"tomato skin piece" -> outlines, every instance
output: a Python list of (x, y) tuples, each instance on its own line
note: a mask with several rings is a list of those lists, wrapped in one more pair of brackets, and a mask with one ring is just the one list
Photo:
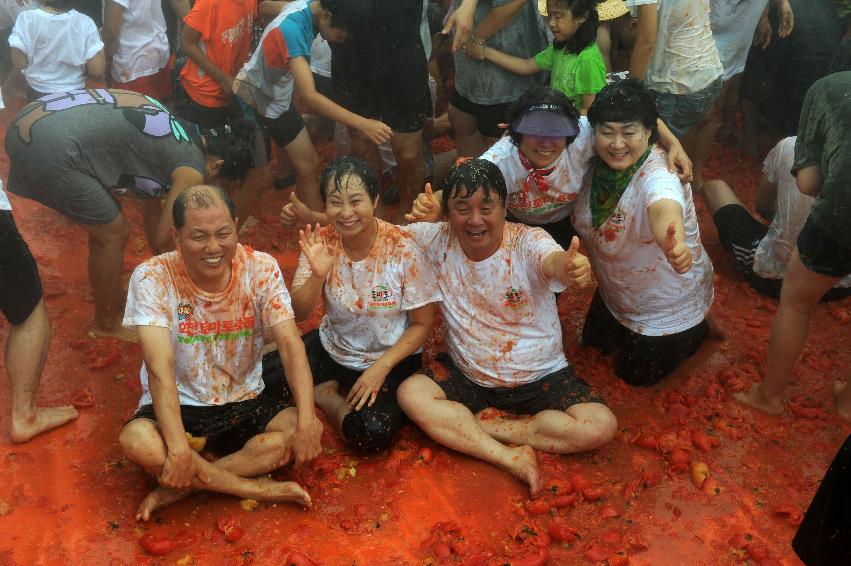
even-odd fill
[(535, 499), (527, 502), (526, 507), (527, 512), (531, 515), (543, 515), (549, 512), (550, 506), (549, 502), (543, 499)]
[(609, 554), (606, 549), (596, 545), (597, 543), (593, 544), (585, 551), (584, 556), (587, 560), (596, 564), (608, 558)]
[(691, 460), (691, 454), (686, 450), (677, 448), (673, 450), (670, 455), (670, 460), (671, 464), (675, 465), (690, 464)]
[(298, 551), (292, 551), (287, 557), (284, 561), (284, 566), (316, 566), (316, 563), (304, 554)]
[(572, 543), (578, 539), (579, 533), (576, 529), (570, 527), (565, 519), (558, 517), (549, 525), (548, 533), (552, 539), (557, 542), (561, 542)]
[(219, 531), (223, 533), (225, 540), (229, 542), (234, 542), (242, 538), (245, 533), (240, 524), (239, 519), (232, 515), (230, 516), (222, 516), (217, 519), (217, 527)]
[(780, 517), (783, 517), (787, 523), (793, 526), (799, 526), (803, 519), (803, 513), (797, 508), (788, 504), (781, 504), (773, 510), (773, 514)]
[(575, 490), (581, 492), (592, 487), (592, 483), (588, 480), (578, 473), (572, 473), (569, 479), (571, 483)]
[(704, 452), (708, 452), (714, 445), (712, 437), (702, 431), (694, 431), (692, 435), (692, 441), (694, 446), (700, 450)]
[(432, 547), (432, 552), (435, 557), (441, 560), (449, 558), (452, 556), (452, 551), (448, 544), (442, 542), (438, 542)]
[(418, 456), (418, 460), (426, 464), (427, 464), (433, 460), (433, 452), (431, 448), (427, 447), (423, 447), (419, 452)]
[(564, 495), (560, 495), (554, 498), (552, 502), (552, 506), (559, 509), (570, 507), (576, 504), (579, 498), (579, 494), (575, 493), (571, 493)]
[(139, 543), (148, 554), (155, 556), (164, 556), (176, 549), (177, 545), (172, 539), (155, 535), (151, 533), (147, 533), (140, 538)]

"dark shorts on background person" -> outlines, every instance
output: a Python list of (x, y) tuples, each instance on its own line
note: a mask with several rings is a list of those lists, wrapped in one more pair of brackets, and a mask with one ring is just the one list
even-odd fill
[(283, 147), (291, 143), (305, 127), (303, 119), (295, 106), (291, 104), (289, 108), (278, 117), (273, 119), (256, 114), (257, 122), (261, 127), (266, 135), (267, 151), (268, 155), (271, 156), (271, 145), (269, 142), (269, 138), (275, 141), (278, 147)]
[[(571, 222), (569, 216), (561, 220), (547, 224), (528, 224), (527, 225), (544, 229), (560, 246), (566, 250), (570, 247), (573, 236), (578, 235)], [(527, 224), (516, 218), (509, 209), (506, 221), (524, 224)]]
[(459, 402), (476, 414), (489, 407), (521, 415), (533, 415), (545, 410), (554, 410), (563, 411), (576, 404), (589, 403), (605, 404), (604, 400), (589, 384), (575, 375), (573, 367), (569, 365), (530, 383), (521, 384), (514, 387), (484, 387), (468, 379), (445, 352), (436, 357), (435, 362), (445, 367), (449, 376), (445, 379), (436, 378), (433, 370), (427, 367), (421, 372), (429, 377), (442, 389), (448, 400)]
[(803, 228), (798, 236), (797, 247), (801, 261), (806, 268), (815, 273), (829, 277), (843, 277), (851, 273), (851, 248), (842, 245), (808, 218)]
[[(402, 381), (419, 371), (421, 367), (421, 354), (412, 354), (394, 367), (386, 377), (374, 404), (370, 407), (366, 405), (358, 411), (351, 411), (342, 421), (342, 435), (350, 445), (364, 452), (379, 452), (388, 448), (399, 431), (407, 420), (396, 399), (396, 392)], [(315, 385), (332, 380), (338, 382), (340, 394), (345, 397), (364, 371), (356, 370), (341, 365), (331, 358), (323, 346), (317, 329), (302, 336), (309, 364)], [(264, 380), (267, 384), (267, 390), (283, 399), (289, 399), (291, 394), (283, 378), (283, 367), (277, 351), (268, 353), (264, 358)]]
[(583, 328), (581, 338), (583, 344), (594, 347), (604, 353), (616, 352), (614, 370), (617, 376), (630, 385), (645, 386), (656, 384), (689, 357), (696, 352), (710, 331), (705, 319), (695, 326), (682, 332), (660, 336), (647, 336), (636, 333), (619, 323), (606, 306), (598, 290), (595, 294), (590, 305)]
[(29, 248), (16, 227), (11, 211), (7, 210), (0, 210), (0, 310), (11, 325), (19, 325), (26, 321), (41, 299), (43, 294), (42, 285), (37, 266)]
[(340, 73), (335, 69), (332, 79), (334, 100), (349, 111), (365, 117), (382, 121), (394, 131), (403, 134), (421, 131), (427, 118), (432, 117), (432, 105), (428, 82), (428, 74), (423, 65), (421, 73), (418, 65), (402, 66), (398, 74), (382, 77), (372, 77), (346, 72)]
[(453, 89), (448, 102), (457, 109), (465, 113), (473, 116), (476, 121), (478, 131), (484, 136), (495, 138), (501, 137), (505, 133), (505, 129), (499, 127), (499, 125), (508, 121), (508, 115), (512, 102), (489, 105), (479, 104), (469, 100)]
[(328, 98), (332, 98), (333, 90), (332, 79), (323, 75), (314, 72), (312, 73), (314, 81), (315, 90)]
[(676, 136), (681, 139), (692, 126), (698, 123), (709, 110), (720, 94), (722, 83), (721, 76), (703, 89), (693, 93), (685, 94), (676, 94), (661, 92), (656, 93), (659, 116)]
[[(273, 396), (265, 390), (253, 399), (214, 406), (200, 406), (180, 405), (181, 417), (185, 431), (197, 437), (206, 437), (205, 449), (209, 450), (218, 456), (228, 455), (241, 449), (249, 439), (264, 432), (267, 426), (278, 414), (289, 406), (286, 402)], [(153, 406), (149, 404), (141, 406), (131, 420), (142, 418), (157, 421)]]

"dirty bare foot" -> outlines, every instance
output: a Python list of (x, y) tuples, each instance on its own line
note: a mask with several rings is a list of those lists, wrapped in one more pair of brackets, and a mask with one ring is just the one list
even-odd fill
[(757, 409), (765, 413), (772, 415), (781, 415), (784, 411), (784, 407), (782, 399), (768, 399), (764, 397), (760, 384), (754, 383), (747, 392), (734, 393), (733, 396), (738, 402)]
[(193, 492), (192, 490), (181, 490), (170, 488), (160, 486), (149, 493), (140, 504), (137, 510), (136, 517), (136, 521), (148, 521), (154, 511), (160, 508), (184, 498)]
[(290, 502), (295, 503), (303, 507), (308, 508), (312, 506), (312, 501), (309, 495), (300, 485), (295, 482), (289, 481), (276, 481), (271, 479), (264, 478), (256, 480), (258, 484), (258, 490), (255, 499), (267, 501), (280, 502)]
[(834, 383), (834, 392), (836, 396), (836, 406), (837, 412), (841, 417), (850, 422), (851, 422), (851, 386), (846, 382), (837, 379)]
[(121, 326), (120, 324), (110, 329), (106, 329), (95, 323), (93, 324), (88, 333), (89, 337), (94, 338), (100, 337), (115, 338), (128, 342), (138, 342), (138, 337), (136, 331)]
[(529, 446), (521, 446), (509, 449), (512, 453), (509, 461), (505, 463), (504, 469), (516, 478), (529, 485), (530, 491), (533, 496), (539, 492), (541, 487), (541, 480), (534, 449)]
[(79, 413), (72, 405), (55, 407), (38, 407), (28, 416), (13, 416), (10, 431), (10, 438), (12, 442), (17, 443), (25, 442), (37, 435), (65, 424), (79, 417)]

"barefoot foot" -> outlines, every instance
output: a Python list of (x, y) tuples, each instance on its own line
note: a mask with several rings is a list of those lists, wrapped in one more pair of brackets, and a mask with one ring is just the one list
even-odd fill
[(529, 446), (521, 446), (509, 449), (513, 453), (504, 467), (511, 475), (529, 485), (531, 495), (535, 496), (540, 491), (541, 485), (541, 480), (534, 449)]
[(836, 396), (836, 406), (837, 412), (841, 417), (850, 422), (851, 422), (851, 386), (846, 382), (837, 379), (834, 383), (834, 392)]
[(107, 329), (95, 324), (94, 324), (88, 332), (89, 337), (94, 338), (100, 337), (115, 338), (128, 342), (138, 342), (138, 336), (135, 331), (120, 325)]
[(260, 500), (278, 502), (290, 502), (295, 503), (305, 508), (312, 507), (312, 501), (309, 495), (297, 482), (287, 481), (282, 482), (269, 479), (258, 479), (258, 491), (256, 499)]
[(738, 402), (757, 409), (771, 415), (779, 415), (783, 413), (784, 407), (782, 399), (768, 399), (764, 397), (760, 384), (754, 383), (750, 389), (746, 392), (735, 393), (733, 396)]
[(148, 521), (154, 511), (171, 503), (173, 503), (188, 496), (193, 491), (189, 490), (181, 490), (170, 488), (160, 486), (147, 495), (140, 504), (137, 510), (136, 517), (136, 521)]
[(10, 431), (10, 438), (12, 442), (17, 443), (25, 442), (37, 435), (65, 424), (79, 417), (79, 412), (72, 406), (61, 406), (57, 407), (37, 407), (29, 416), (13, 416)]

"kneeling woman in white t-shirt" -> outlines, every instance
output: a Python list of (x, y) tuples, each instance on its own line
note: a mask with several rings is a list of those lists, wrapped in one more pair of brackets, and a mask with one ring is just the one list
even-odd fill
[(326, 413), (349, 444), (365, 452), (377, 452), (387, 448), (406, 419), (395, 400), (398, 384), (421, 368), (421, 348), (432, 328), (435, 302), (442, 298), (432, 267), (411, 238), (396, 226), (375, 218), (374, 210), (378, 203), (378, 184), (364, 162), (355, 157), (347, 156), (333, 161), (322, 174), (320, 189), (329, 225), (323, 229), (309, 227), (300, 233), (301, 256), (292, 286), (292, 301), (297, 321), (307, 319), (322, 296), (326, 312), (318, 329), (303, 336), (315, 384), (315, 403)]
[(657, 117), (654, 94), (633, 79), (609, 85), (599, 93), (589, 111), (589, 120), (595, 131), (596, 163), (576, 203), (573, 223), (586, 248), (599, 285), (588, 312), (581, 341), (605, 352), (616, 352), (615, 373), (626, 382), (635, 385), (655, 384), (696, 351), (710, 330), (706, 318), (713, 299), (712, 266), (701, 242), (690, 186), (668, 171), (666, 153), (655, 145)]

